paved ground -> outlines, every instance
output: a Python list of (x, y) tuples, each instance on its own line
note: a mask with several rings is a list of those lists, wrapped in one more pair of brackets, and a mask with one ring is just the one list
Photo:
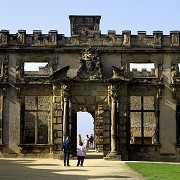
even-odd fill
[(128, 166), (126, 166), (125, 162), (117, 161), (108, 161), (101, 159), (85, 159), (84, 166), (82, 167), (76, 167), (77, 161), (76, 159), (70, 160), (70, 167), (63, 167), (63, 160), (53, 159), (40, 159), (18, 158), (0, 158), (0, 180), (41, 180), (39, 179), (46, 180), (96, 180), (94, 179), (101, 180), (110, 180), (119, 179), (142, 180), (143, 178), (139, 175), (131, 170)]

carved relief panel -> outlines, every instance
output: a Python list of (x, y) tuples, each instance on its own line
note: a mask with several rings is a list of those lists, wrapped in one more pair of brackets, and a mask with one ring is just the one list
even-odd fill
[(34, 38), (33, 45), (35, 46), (39, 46), (42, 42), (41, 35), (42, 31), (40, 30), (34, 30), (33, 33), (33, 40)]
[(159, 48), (162, 46), (162, 31), (154, 31), (153, 33), (154, 43), (154, 47)]
[(49, 31), (49, 45), (57, 45), (57, 31), (56, 30), (53, 30)]
[(8, 40), (9, 32), (8, 30), (1, 30), (0, 33), (0, 45), (7, 45), (8, 44)]
[(26, 34), (26, 30), (18, 30), (17, 38), (17, 42), (20, 44), (25, 44)]
[(131, 46), (131, 31), (123, 31), (122, 36), (123, 34), (123, 47), (128, 48), (132, 47)]
[(171, 42), (171, 46), (174, 47), (179, 47), (179, 31), (171, 31), (170, 34)]
[(80, 67), (77, 73), (77, 79), (102, 79), (102, 67), (100, 59), (98, 52), (98, 49), (94, 49), (90, 47), (87, 47), (86, 49), (82, 51), (82, 58), (80, 60)]
[(8, 79), (8, 68), (9, 56), (7, 55), (8, 56), (0, 57), (0, 82), (5, 83), (7, 83)]
[(99, 27), (101, 16), (69, 16), (71, 27), (71, 35), (76, 34), (81, 34), (83, 30), (86, 31), (98, 31), (99, 29)]

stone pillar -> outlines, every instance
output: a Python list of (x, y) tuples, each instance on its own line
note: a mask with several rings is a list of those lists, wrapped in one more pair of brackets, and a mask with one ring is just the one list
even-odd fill
[(116, 146), (117, 132), (117, 103), (118, 97), (116, 91), (114, 94), (113, 92), (111, 99), (112, 97), (111, 110), (111, 154), (117, 154)]
[(112, 85), (111, 90), (111, 150), (108, 155), (104, 158), (107, 160), (121, 160), (121, 156), (119, 154), (118, 156), (117, 143), (117, 134), (118, 116), (117, 112), (118, 100), (118, 89), (117, 87)]
[(58, 81), (57, 83), (53, 83), (53, 96), (52, 113), (52, 122), (53, 120), (52, 129), (52, 143), (54, 144), (53, 149), (54, 152), (52, 153), (58, 152), (58, 154), (61, 149), (60, 144), (62, 144), (63, 140), (63, 109), (64, 95), (63, 90), (61, 86), (61, 83), (60, 85)]
[(69, 89), (67, 89), (67, 85), (64, 90), (64, 103), (63, 118), (63, 141), (65, 140), (68, 135), (69, 137)]

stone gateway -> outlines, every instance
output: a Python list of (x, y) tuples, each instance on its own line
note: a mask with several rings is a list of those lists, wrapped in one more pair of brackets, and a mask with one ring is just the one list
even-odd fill
[[(135, 160), (172, 161), (180, 161), (180, 73), (179, 69), (180, 61), (180, 31), (171, 31), (169, 35), (163, 35), (163, 31), (153, 31), (153, 35), (146, 35), (146, 31), (138, 31), (138, 35), (131, 35), (131, 31), (123, 31), (122, 34), (118, 34), (113, 30), (109, 30), (107, 34), (101, 34), (100, 27), (100, 16), (82, 16), (70, 15), (71, 37), (66, 37), (62, 34), (58, 34), (57, 30), (50, 30), (48, 34), (42, 34), (40, 30), (34, 30), (32, 34), (26, 34), (26, 30), (18, 30), (18, 34), (10, 34), (8, 30), (0, 30), (0, 153), (1, 157), (34, 155), (32, 156), (56, 156), (61, 150), (61, 145), (63, 141), (67, 136), (71, 137), (74, 154), (76, 152), (77, 140), (77, 111), (87, 111), (94, 117), (94, 142), (95, 150), (103, 153), (104, 159)], [(40, 66), (38, 71), (26, 71), (25, 66), (29, 63), (45, 63), (45, 66)], [(134, 68), (130, 68), (133, 64), (146, 66), (141, 70)], [(154, 67), (150, 70), (145, 68), (150, 64)]]

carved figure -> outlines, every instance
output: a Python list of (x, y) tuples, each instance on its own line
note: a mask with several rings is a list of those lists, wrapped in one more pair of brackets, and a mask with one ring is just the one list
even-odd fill
[(82, 51), (82, 58), (80, 60), (80, 67), (78, 71), (76, 79), (77, 78), (83, 79), (81, 78), (90, 79), (101, 79), (102, 77), (102, 67), (98, 53), (98, 49), (92, 49), (91, 47), (87, 47), (88, 48), (84, 48), (86, 49)]
[(129, 44), (129, 40), (130, 40), (129, 36), (126, 34), (124, 34), (124, 39), (123, 44), (126, 45), (124, 44)]
[(175, 83), (177, 74), (176, 73), (176, 68), (174, 64), (171, 66), (171, 80), (172, 84)]
[(17, 40), (18, 38), (18, 42), (23, 43), (24, 43), (24, 35), (20, 33), (18, 33)]
[(39, 40), (39, 35), (35, 33), (34, 35), (34, 39), (35, 41)]
[(156, 33), (155, 35), (154, 33), (154, 41), (156, 45), (160, 45), (161, 43), (161, 34)]
[(21, 67), (20, 66), (16, 66), (16, 76), (17, 80), (20, 80), (21, 78)]
[(6, 36), (2, 33), (0, 33), (0, 43), (5, 43), (6, 41)]
[(86, 70), (89, 72), (94, 70), (95, 66), (95, 63), (92, 61), (87, 60), (85, 63)]
[(172, 44), (178, 44), (178, 35), (176, 34), (172, 34)]

